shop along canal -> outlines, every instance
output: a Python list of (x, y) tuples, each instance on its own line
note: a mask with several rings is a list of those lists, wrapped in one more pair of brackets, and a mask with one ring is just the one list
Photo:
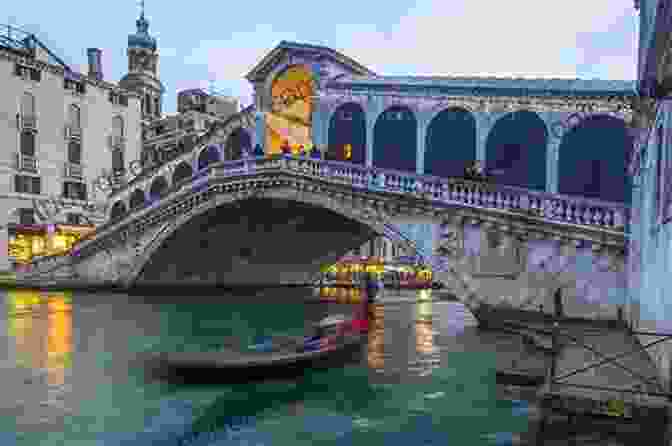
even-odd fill
[(373, 309), (375, 317), (361, 360), (341, 368), (309, 372), (297, 380), (272, 380), (257, 384), (175, 383), (148, 379), (136, 358), (142, 352), (215, 350), (235, 337), (242, 347), (260, 336), (276, 333), (301, 335), (308, 326), (330, 314), (352, 314), (361, 296), (358, 289), (316, 290), (295, 288), (222, 293), (205, 296), (183, 295), (179, 296), (18, 290), (0, 290), (4, 310), (0, 316), (2, 372), (0, 376), (0, 445), (14, 445), (265, 445), (476, 445), (507, 444), (506, 439), (527, 433), (530, 425), (526, 403), (501, 396), (495, 381), (495, 350), (473, 342), (476, 322), (460, 303), (433, 299), (431, 290), (385, 292)]

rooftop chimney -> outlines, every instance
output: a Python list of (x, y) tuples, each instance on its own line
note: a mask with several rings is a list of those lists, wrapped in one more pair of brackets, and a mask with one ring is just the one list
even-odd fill
[(88, 62), (88, 76), (96, 79), (97, 80), (102, 80), (103, 78), (101, 59), (101, 50), (97, 48), (87, 48)]

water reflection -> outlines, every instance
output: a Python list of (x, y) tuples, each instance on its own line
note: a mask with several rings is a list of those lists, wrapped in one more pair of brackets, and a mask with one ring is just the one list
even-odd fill
[(382, 372), (384, 368), (384, 307), (379, 304), (373, 304), (370, 310), (373, 316), (370, 322), (370, 326), (367, 350), (367, 363), (371, 369)]
[(42, 293), (34, 290), (9, 290), (7, 304), (7, 317), (10, 337), (14, 339), (16, 350), (16, 360), (17, 366), (28, 368), (46, 370), (49, 384), (56, 385), (63, 385), (65, 378), (65, 369), (70, 367), (72, 350), (72, 336), (71, 297), (69, 293), (61, 292)]

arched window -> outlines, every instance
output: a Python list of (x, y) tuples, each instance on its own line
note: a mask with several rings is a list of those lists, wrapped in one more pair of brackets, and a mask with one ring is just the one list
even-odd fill
[(24, 117), (31, 117), (35, 115), (35, 98), (31, 93), (25, 92), (22, 97), (21, 104), (21, 115)]
[(180, 162), (176, 167), (173, 173), (172, 182), (173, 185), (177, 184), (191, 177), (193, 173), (191, 166), (185, 162)]
[(145, 94), (145, 98), (144, 102), (145, 106), (145, 113), (147, 114), (151, 114), (151, 110), (152, 102), (151, 97), (149, 94)]
[(364, 111), (360, 105), (356, 103), (347, 103), (338, 107), (334, 112), (330, 120), (328, 138), (328, 147), (326, 155), (327, 159), (334, 160), (349, 161), (358, 164), (365, 164), (366, 140), (366, 120)]
[(496, 183), (522, 187), (539, 190), (545, 190), (546, 184), (546, 160), (547, 132), (545, 123), (535, 112), (523, 110), (507, 114), (496, 122), (487, 137), (486, 150), (486, 174)]
[(209, 165), (216, 162), (220, 161), (220, 153), (216, 145), (208, 145), (207, 148), (201, 151), (198, 157), (198, 168), (199, 170), (203, 169)]
[(121, 201), (118, 201), (112, 206), (111, 211), (111, 215), (110, 217), (112, 221), (116, 221), (122, 218), (126, 213), (127, 212), (125, 204)]
[(81, 116), (80, 109), (77, 105), (71, 104), (68, 109), (68, 125), (76, 129), (81, 128)]
[(424, 174), (445, 177), (462, 177), (467, 167), (471, 165), (476, 158), (476, 122), (472, 114), (467, 110), (460, 108), (450, 108), (440, 111), (431, 121), (427, 130), (424, 160)]
[(386, 110), (378, 117), (374, 126), (373, 165), (377, 167), (401, 170), (416, 173), (417, 137), (417, 121), (412, 111), (407, 106), (392, 106)]
[(124, 121), (122, 117), (120, 116), (115, 116), (112, 120), (112, 133), (114, 136), (123, 137), (124, 135)]
[(237, 127), (229, 136), (226, 142), (225, 155), (225, 160), (233, 160), (240, 159), (244, 149), (251, 153), (251, 138), (248, 132), (241, 127)]
[(558, 175), (558, 192), (562, 194), (576, 195), (608, 201), (631, 203), (631, 179), (624, 171), (629, 153), (632, 147), (632, 139), (623, 120), (606, 115), (593, 115), (582, 120), (564, 135), (559, 150)]
[(168, 188), (168, 184), (163, 176), (157, 176), (153, 181), (150, 187), (150, 200), (156, 200), (160, 198), (167, 192)]
[(130, 206), (131, 209), (134, 210), (144, 206), (145, 202), (145, 195), (143, 191), (139, 189), (136, 189), (131, 195), (129, 202)]

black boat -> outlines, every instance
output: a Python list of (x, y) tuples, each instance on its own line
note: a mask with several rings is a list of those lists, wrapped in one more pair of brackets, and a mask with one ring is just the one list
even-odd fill
[[(321, 369), (341, 366), (351, 360), (360, 360), (367, 338), (366, 334), (351, 334), (333, 337), (345, 319), (341, 317), (330, 317), (317, 324), (314, 337), (293, 337), (279, 336), (271, 337), (269, 342), (265, 343), (262, 350), (253, 348), (246, 350), (230, 348), (209, 352), (184, 352), (160, 353), (149, 357), (146, 365), (152, 376), (172, 379), (213, 381), (213, 379), (224, 382), (243, 382), (300, 376), (308, 369)], [(329, 336), (334, 342), (326, 343), (322, 341)]]

